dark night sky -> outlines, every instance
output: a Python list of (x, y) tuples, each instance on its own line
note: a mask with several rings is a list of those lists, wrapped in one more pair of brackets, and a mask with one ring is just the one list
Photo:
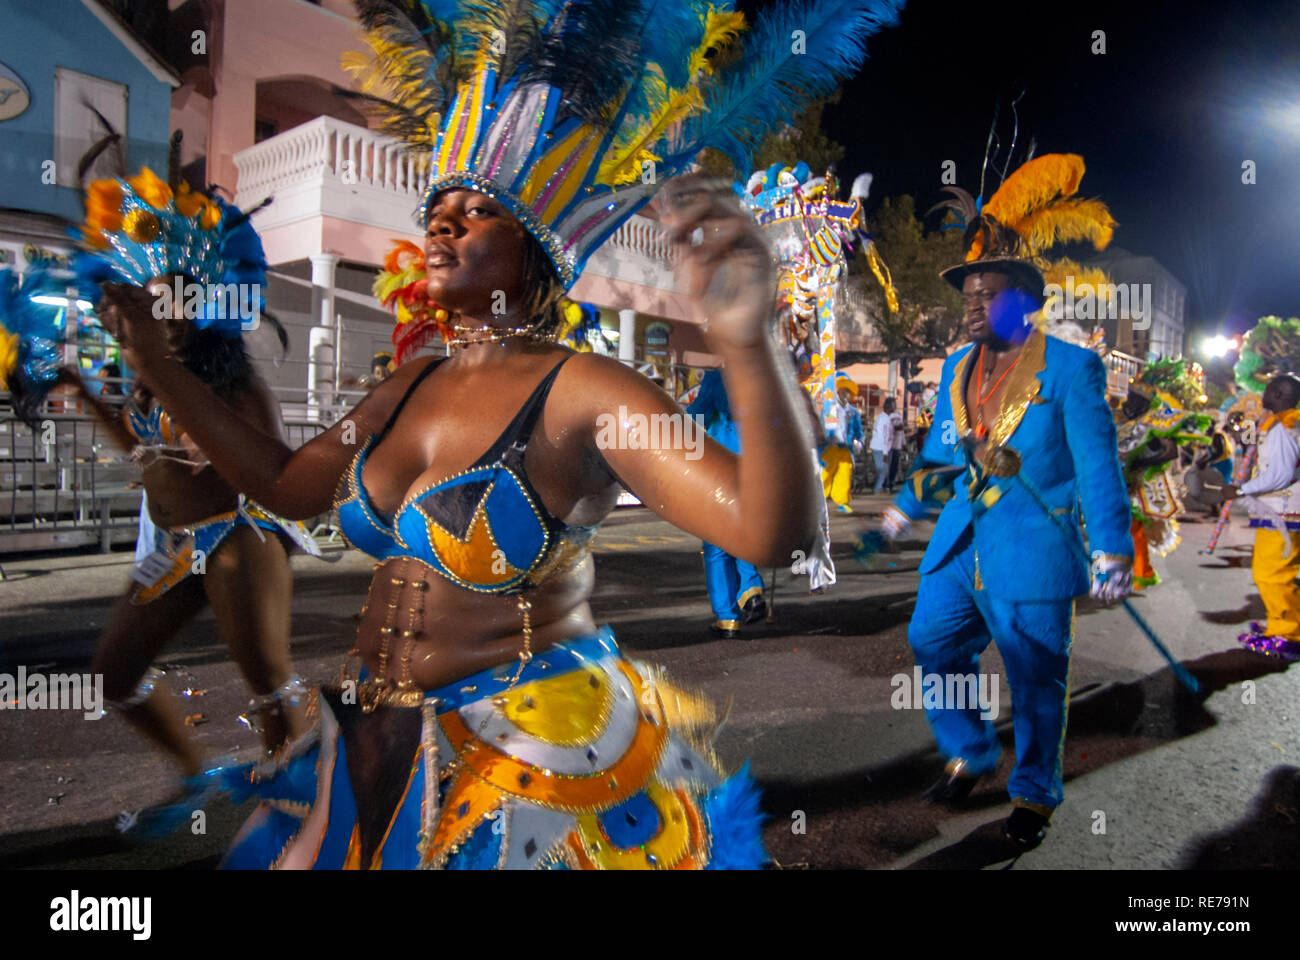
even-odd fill
[[(1156, 257), (1188, 287), (1188, 328), (1242, 330), (1263, 314), (1300, 315), (1300, 0), (1171, 3), (1128, 0), (1071, 4), (910, 0), (898, 26), (870, 39), (865, 69), (845, 86), (843, 100), (827, 109), (823, 129), (849, 150), (839, 170), (844, 183), (865, 169), (875, 174), (868, 212), (885, 196), (912, 193), (923, 211), (940, 198), (940, 164), (949, 158), (957, 163), (957, 184), (975, 193), (993, 105), (1001, 96), (1004, 143), (1011, 130), (1009, 103), (1021, 89), (1018, 163), (1030, 136), (1037, 139), (1037, 152), (1080, 152), (1088, 163), (1080, 194), (1102, 198), (1120, 225), (1111, 245)], [(1093, 30), (1105, 30), (1106, 55), (1091, 54)], [(1242, 161), (1256, 161), (1256, 185), (1242, 184)]]

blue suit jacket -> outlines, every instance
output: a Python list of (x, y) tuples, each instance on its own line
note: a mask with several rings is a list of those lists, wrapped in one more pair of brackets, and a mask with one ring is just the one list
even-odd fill
[[(1017, 365), (1008, 378), (999, 415), (990, 432), (989, 444), (1004, 444), (1016, 450), (1022, 459), (1021, 471), (1056, 514), (1065, 517), (1073, 543), (1082, 548), (1080, 503), (1092, 552), (1133, 557), (1129, 500), (1119, 465), (1114, 423), (1105, 395), (1106, 372), (1096, 354), (1035, 331), (1026, 342)], [(952, 354), (944, 365), (933, 424), (917, 462), (896, 502), (901, 510), (914, 520), (941, 506), (938, 522), (919, 570), (924, 575), (940, 566), (972, 522), (978, 570), (986, 591), (1015, 602), (1062, 600), (1088, 592), (1089, 569), (1016, 478), (994, 479), (976, 504), (970, 503), (968, 477), (941, 469), (966, 465), (960, 439), (973, 425), (966, 409), (964, 387), (974, 362), (973, 345)]]
[(740, 454), (740, 439), (738, 426), (732, 417), (722, 375), (719, 370), (709, 370), (704, 375), (695, 399), (686, 409), (687, 415), (703, 417), (708, 435), (733, 453)]

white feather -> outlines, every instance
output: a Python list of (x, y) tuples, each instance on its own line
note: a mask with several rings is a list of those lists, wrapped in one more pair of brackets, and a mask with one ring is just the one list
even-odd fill
[(864, 201), (868, 196), (873, 177), (872, 173), (864, 173), (855, 178), (851, 189), (850, 196)]

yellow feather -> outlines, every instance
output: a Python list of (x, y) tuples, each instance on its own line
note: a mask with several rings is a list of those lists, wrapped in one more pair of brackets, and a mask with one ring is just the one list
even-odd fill
[(712, 73), (712, 67), (707, 57), (709, 49), (726, 47), (746, 29), (745, 19), (743, 13), (736, 11), (719, 12), (711, 5), (707, 16), (704, 36), (702, 42), (691, 55), (688, 61), (689, 74), (694, 77), (698, 71), (702, 71), (707, 75)]
[(1067, 199), (1051, 203), (1029, 214), (1014, 225), (1031, 254), (1038, 255), (1056, 244), (1087, 240), (1098, 250), (1103, 249), (1110, 243), (1116, 223), (1101, 200)]
[(644, 125), (624, 136), (620, 135), (618, 141), (606, 155), (597, 173), (596, 182), (614, 185), (633, 182), (640, 175), (643, 162), (659, 159), (649, 149), (667, 134), (672, 126), (691, 114), (703, 109), (704, 104), (699, 90), (692, 86), (670, 91), (660, 106)]
[(1059, 197), (1071, 197), (1077, 190), (1085, 169), (1083, 157), (1072, 154), (1047, 154), (1025, 163), (1012, 173), (984, 207), (984, 212), (1005, 225), (1015, 227), (1020, 220)]
[(1086, 284), (1101, 305), (1109, 302), (1112, 281), (1103, 270), (1086, 267), (1066, 257), (1044, 265), (1039, 261), (1046, 285), (1056, 285), (1063, 290), (1071, 286), (1082, 296), (1082, 290)]

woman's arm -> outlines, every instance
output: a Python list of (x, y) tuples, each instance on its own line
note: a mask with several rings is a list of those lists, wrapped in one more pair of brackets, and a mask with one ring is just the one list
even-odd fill
[(289, 520), (308, 518), (330, 510), (339, 478), (365, 439), (380, 427), (420, 364), (409, 364), (376, 389), (344, 418), (297, 450), (290, 449), (280, 436), (278, 412), (272, 412), (274, 401), (265, 387), (242, 398), (239, 410), (222, 400), (199, 378), (167, 353), (164, 323), (153, 316), (151, 295), (143, 289), (122, 285), (105, 285), (105, 302), (100, 312), (106, 327), (117, 338), (128, 364), (135, 369), (176, 424), (181, 424), (229, 485)]
[[(666, 196), (671, 242), (688, 244), (694, 231), (702, 229), (702, 243), (684, 246), (677, 268), (684, 289), (692, 298), (690, 308), (714, 349), (724, 358), (723, 375), (732, 415), (740, 430), (742, 455), (734, 457), (691, 422), (689, 431), (683, 411), (673, 400), (636, 373), (607, 358), (581, 355), (587, 369), (585, 411), (595, 446), (614, 475), (652, 509), (668, 521), (756, 565), (785, 565), (796, 550), (808, 550), (818, 528), (817, 499), (821, 492), (809, 464), (814, 438), (787, 359), (778, 356), (768, 332), (774, 307), (774, 290), (770, 252), (753, 222), (729, 190), (689, 176), (672, 182)], [(631, 442), (629, 427), (638, 427), (637, 413), (646, 416), (647, 446)]]
[[(740, 426), (742, 455), (736, 456), (706, 434), (703, 424), (691, 417), (670, 397), (643, 376), (613, 359), (582, 353), (572, 359), (560, 377), (579, 398), (577, 428), (587, 435), (597, 463), (603, 462), (610, 475), (666, 521), (757, 566), (786, 565), (794, 550), (807, 550), (816, 529), (815, 517), (805, 517), (816, 505), (810, 454), (813, 446), (810, 425), (792, 389), (789, 397), (775, 381), (780, 365), (753, 362), (744, 368), (730, 357), (728, 366), (734, 373), (726, 388), (736, 396), (733, 414)], [(732, 386), (743, 377), (768, 379), (762, 392)], [(750, 395), (762, 393), (762, 403)]]
[(72, 386), (106, 429), (117, 446), (125, 452), (130, 452), (138, 442), (134, 435), (126, 428), (122, 418), (122, 410), (105, 403), (89, 391), (82, 379), (76, 372), (66, 366), (58, 370), (57, 378), (59, 382)]

